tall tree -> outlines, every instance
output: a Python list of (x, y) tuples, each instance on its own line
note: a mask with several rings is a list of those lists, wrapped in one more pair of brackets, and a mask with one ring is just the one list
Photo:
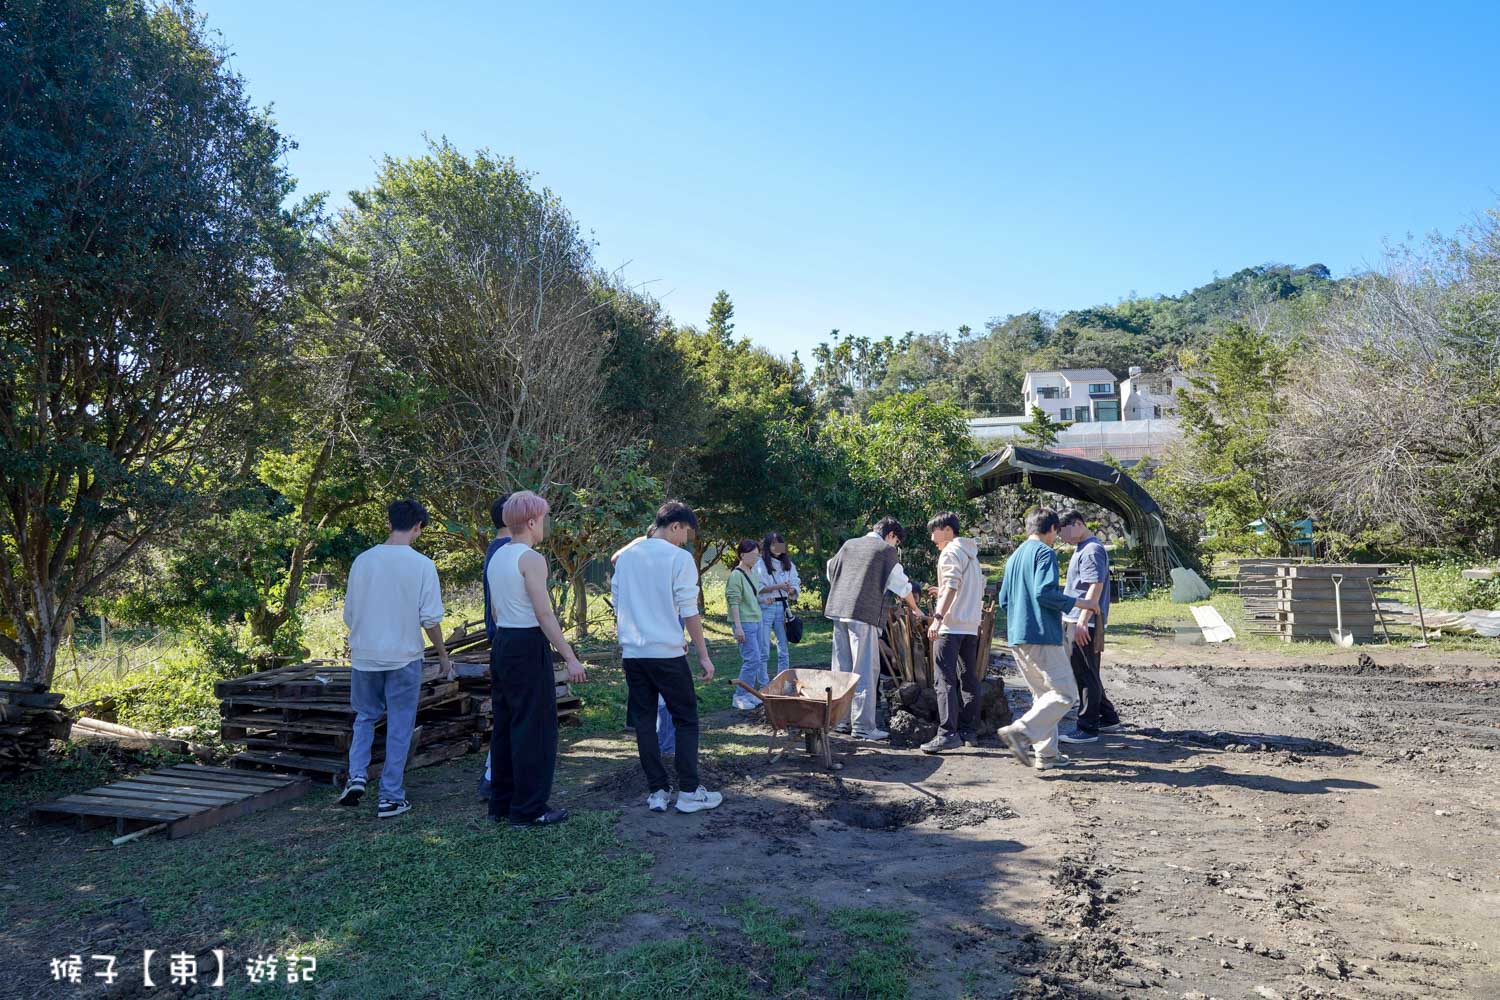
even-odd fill
[(1277, 455), (1274, 435), (1283, 410), (1282, 393), (1295, 348), (1238, 324), (1227, 327), (1203, 352), (1203, 368), (1180, 393), (1178, 407), (1185, 437), (1152, 482), (1182, 509), (1201, 511), (1209, 530), (1218, 534), (1226, 546), (1244, 545), (1252, 523), (1259, 521), (1282, 554), (1289, 554), (1298, 513)]
[(188, 8), (83, 0), (17, 0), (0, 19), (0, 232), (0, 535), (0, 606), (15, 625), (16, 637), (0, 636), (0, 650), (29, 681), (50, 682), (68, 617), (151, 539), (188, 517), (207, 511), (238, 470), (235, 445), (263, 377), (290, 353), (295, 331), (282, 314), (292, 294), (288, 266), (299, 249), (298, 219), (281, 208), (293, 186), (282, 161), (289, 146), (266, 116), (250, 107), (242, 86)]
[(568, 498), (592, 487), (603, 456), (617, 456), (628, 429), (600, 418), (609, 342), (600, 318), (608, 303), (599, 293), (591, 246), (559, 199), (510, 161), (481, 150), (470, 157), (444, 141), (434, 143), (427, 156), (385, 160), (373, 189), (357, 194), (333, 228), (333, 244), (343, 266), (341, 300), (370, 336), (381, 366), (409, 419), (407, 433), (390, 433), (379, 450), (409, 488), (431, 501), (447, 529), (482, 551), (488, 506), (497, 494), (527, 487), (547, 495), (559, 520), (569, 516)]

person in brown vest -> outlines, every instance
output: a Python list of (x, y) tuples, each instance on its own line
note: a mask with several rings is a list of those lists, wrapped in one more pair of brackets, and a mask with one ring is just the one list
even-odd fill
[(890, 606), (890, 595), (903, 599), (919, 618), (923, 617), (916, 604), (911, 585), (900, 564), (898, 548), (905, 539), (905, 530), (897, 519), (886, 516), (869, 534), (846, 541), (826, 566), (830, 588), (823, 612), (834, 624), (832, 670), (856, 673), (858, 678), (848, 720), (840, 720), (839, 731), (850, 732), (859, 739), (887, 740), (889, 733), (878, 728), (876, 710), (879, 669), (878, 635)]

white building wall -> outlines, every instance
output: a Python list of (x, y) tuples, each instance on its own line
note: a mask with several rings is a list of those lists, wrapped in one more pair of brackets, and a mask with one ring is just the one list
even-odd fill
[[(1134, 462), (1146, 458), (1161, 459), (1169, 447), (1181, 439), (1182, 431), (1178, 421), (1169, 419), (1150, 419), (1115, 422), (1075, 423), (1059, 432), (1057, 445), (1051, 450), (1057, 453), (1097, 460), (1106, 452), (1122, 462)], [(996, 451), (1008, 445), (1029, 446), (1018, 423), (997, 423), (994, 418), (977, 418), (969, 421), (970, 433), (985, 451)]]

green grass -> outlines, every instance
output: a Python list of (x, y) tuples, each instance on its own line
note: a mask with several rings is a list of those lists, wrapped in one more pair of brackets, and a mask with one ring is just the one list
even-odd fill
[(838, 989), (837, 996), (851, 1000), (906, 1000), (910, 995), (910, 973), (917, 968), (917, 955), (910, 939), (914, 917), (910, 912), (870, 907), (845, 907), (833, 910), (829, 916), (829, 925), (842, 931), (854, 946), (847, 951), (847, 960), (834, 977)]

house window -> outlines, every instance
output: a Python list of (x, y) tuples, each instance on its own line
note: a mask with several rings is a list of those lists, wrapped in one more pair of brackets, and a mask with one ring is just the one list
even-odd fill
[(1073, 419), (1072, 415), (1073, 411), (1072, 408), (1065, 407), (1060, 409), (1060, 419), (1063, 421), (1070, 421)]
[(1074, 412), (1074, 420), (1077, 422), (1090, 422), (1090, 410), (1086, 407), (1077, 407)]
[(1037, 388), (1037, 393), (1040, 398), (1047, 399), (1054, 399), (1058, 398), (1058, 387), (1048, 386)]
[(1116, 422), (1120, 420), (1119, 402), (1115, 401), (1101, 401), (1096, 403), (1096, 416), (1097, 420), (1103, 422), (1107, 421)]
[(1091, 383), (1089, 386), (1089, 396), (1111, 395), (1115, 392), (1114, 385), (1110, 383)]
[(1162, 418), (1162, 408), (1160, 405), (1156, 405), (1153, 407), (1154, 413), (1154, 417), (1158, 419)]

